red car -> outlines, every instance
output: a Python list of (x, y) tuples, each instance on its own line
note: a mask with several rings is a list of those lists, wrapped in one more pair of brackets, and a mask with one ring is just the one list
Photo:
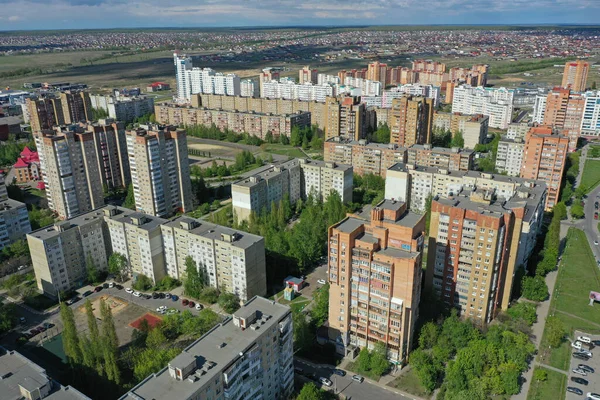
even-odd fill
[(102, 286), (98, 286), (93, 290), (96, 292), (98, 292), (102, 290), (103, 288)]
[(191, 308), (195, 307), (195, 302), (191, 301), (189, 301), (188, 306)]
[(594, 219), (596, 219), (596, 221), (599, 217), (599, 216), (598, 212), (595, 212), (594, 215)]
[(182, 299), (182, 305), (186, 306), (187, 305), (189, 304), (189, 300), (187, 299)]

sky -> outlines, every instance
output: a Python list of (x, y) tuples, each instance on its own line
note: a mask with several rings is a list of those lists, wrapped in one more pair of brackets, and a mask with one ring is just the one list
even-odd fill
[(457, 24), (597, 24), (600, 13), (600, 0), (300, 0), (59, 0), (0, 0), (0, 30), (43, 29), (125, 28), (148, 27), (213, 27), (270, 26), (379, 25)]

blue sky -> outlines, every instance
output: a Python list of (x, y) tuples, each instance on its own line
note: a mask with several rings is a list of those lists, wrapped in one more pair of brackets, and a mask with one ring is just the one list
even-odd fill
[(0, 30), (27, 29), (56, 29), (93, 28), (246, 26), (334, 25), (427, 24), (535, 24), (554, 23), (597, 24), (600, 13), (600, 0), (369, 0), (181, 0), (177, 1), (167, 0), (0, 0)]

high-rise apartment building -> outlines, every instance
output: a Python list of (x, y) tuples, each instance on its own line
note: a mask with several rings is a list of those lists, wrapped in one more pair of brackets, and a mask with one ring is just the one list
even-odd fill
[(87, 132), (92, 134), (93, 140), (94, 150), (97, 156), (98, 168), (100, 172), (102, 185), (108, 189), (119, 188), (127, 188), (131, 180), (130, 173), (125, 130), (125, 124), (111, 119), (101, 119), (96, 122), (78, 125)]
[(169, 220), (119, 207), (109, 205), (28, 234), (27, 238), (32, 254), (32, 259), (39, 290), (55, 297), (59, 291), (66, 291), (80, 287), (86, 279), (86, 267), (89, 257), (100, 270), (107, 268), (107, 259), (111, 253), (123, 254), (128, 261), (127, 274), (135, 279), (142, 274), (156, 283), (166, 276), (181, 280), (185, 275), (185, 260), (188, 255), (193, 258), (200, 273), (204, 275), (206, 284), (225, 292), (236, 293), (243, 301), (257, 294), (266, 295), (266, 276), (264, 238), (200, 220), (184, 217)]
[(29, 233), (31, 230), (26, 204), (12, 199), (8, 198), (7, 190), (5, 184), (4, 176), (0, 175), (0, 251), (5, 247), (18, 240), (25, 238), (25, 234)]
[(259, 97), (260, 93), (259, 90), (259, 86), (255, 81), (250, 79), (245, 79), (247, 80), (242, 80), (240, 83), (240, 96), (245, 97)]
[(335, 137), (326, 141), (324, 145), (324, 161), (352, 165), (353, 169), (353, 173), (358, 175), (373, 174), (385, 178), (387, 169), (397, 163), (406, 163), (406, 148), (400, 147), (394, 144), (389, 144), (369, 143), (365, 140), (356, 141), (342, 138), (343, 137)]
[(143, 95), (139, 96), (124, 96), (102, 95), (91, 95), (90, 98), (92, 107), (105, 110), (108, 114), (110, 118), (126, 123), (133, 122), (136, 118), (154, 113), (154, 98)]
[(269, 67), (263, 69), (259, 76), (260, 97), (270, 97), (265, 95), (264, 83), (274, 81), (278, 83), (281, 77), (282, 68), (278, 67)]
[(235, 294), (243, 301), (258, 295), (262, 296), (267, 294), (264, 238), (244, 232), (213, 224), (203, 220), (199, 220), (186, 217), (178, 217), (161, 225), (162, 235), (165, 251), (165, 258), (167, 274), (177, 279), (182, 279), (185, 275), (185, 261), (188, 256), (192, 257), (206, 284), (226, 292)]
[(523, 195), (526, 200), (528, 191), (519, 192), (516, 199), (497, 201), (493, 199), (493, 191), (482, 189), (476, 189), (472, 191), (465, 191), (450, 198), (436, 198), (432, 201), (426, 277), (426, 287), (448, 304), (459, 309), (462, 316), (469, 318), (482, 325), (491, 322), (501, 310), (506, 310), (510, 302), (512, 287), (517, 265), (520, 235), (526, 212), (526, 203), (518, 196)]
[(96, 146), (97, 142), (94, 134), (77, 125), (71, 125), (67, 127), (55, 127), (55, 130), (45, 130), (33, 133), (38, 151), (43, 180), (45, 185), (49, 208), (53, 210), (63, 219), (71, 218), (81, 213), (87, 212), (104, 205), (103, 178), (104, 160), (100, 161)]
[(523, 161), (523, 157), (525, 146), (524, 138), (520, 138), (511, 139), (504, 135), (498, 143), (495, 166), (497, 171), (500, 173), (505, 173), (510, 176), (520, 176)]
[(126, 136), (131, 177), (135, 197), (136, 207), (138, 211), (157, 216), (167, 216), (179, 211), (186, 212), (192, 209), (192, 198), (187, 146), (187, 139), (185, 131), (171, 126), (147, 125), (149, 126), (140, 126), (136, 131), (127, 131)]
[(406, 203), (389, 200), (384, 200), (372, 208), (367, 206), (361, 213), (352, 215), (329, 228), (328, 239), (328, 280), (330, 284), (329, 319), (329, 338), (335, 342), (339, 352), (347, 354), (357, 347), (373, 348), (377, 343), (383, 343), (387, 350), (387, 356), (393, 363), (403, 364), (413, 344), (414, 325), (418, 317), (418, 307), (421, 291), (421, 270), (425, 223), (425, 216), (408, 211)]
[(60, 98), (45, 97), (36, 99), (28, 98), (25, 101), (27, 112), (29, 116), (29, 121), (31, 126), (32, 132), (38, 132), (44, 129), (52, 129), (53, 126), (65, 124), (65, 121), (62, 104)]
[(384, 87), (390, 83), (388, 75), (388, 68), (387, 64), (381, 63), (378, 61), (374, 61), (376, 62), (369, 63), (367, 69), (367, 75), (366, 79), (373, 81), (379, 81), (382, 87)]
[(317, 79), (318, 73), (317, 69), (312, 69), (308, 66), (304, 66), (303, 68), (299, 70), (299, 82), (300, 84), (309, 83), (315, 84), (317, 83)]
[(549, 126), (531, 127), (526, 137), (521, 172), (520, 177), (528, 179), (535, 179), (543, 181), (548, 185), (548, 193), (546, 205), (546, 210), (551, 210), (554, 205), (560, 201), (560, 191), (568, 150), (569, 139), (565, 136), (554, 132), (552, 127)]
[(335, 96), (337, 94), (333, 85), (325, 84), (321, 85), (309, 83), (297, 84), (292, 79), (282, 79), (279, 81), (275, 81), (275, 80), (263, 82), (261, 88), (262, 97), (272, 99), (289, 99), (307, 101), (325, 102), (327, 97)]
[(88, 92), (82, 91), (66, 91), (60, 93), (60, 99), (63, 110), (64, 122), (67, 124), (90, 121), (94, 119), (90, 97)]
[(336, 191), (340, 196), (343, 202), (350, 202), (352, 198), (353, 178), (353, 168), (349, 165), (306, 159), (294, 159), (283, 163), (261, 167), (253, 171), (250, 177), (231, 184), (233, 211), (239, 221), (248, 219), (251, 213), (260, 214), (263, 210), (280, 201), (287, 195), (292, 205), (300, 199), (304, 199), (312, 194), (315, 198), (325, 201), (332, 191)]
[(569, 88), (575, 92), (580, 92), (585, 91), (590, 65), (588, 62), (581, 60), (575, 61), (569, 61), (565, 63), (561, 87), (565, 88)]
[(460, 132), (462, 134), (464, 141), (464, 147), (470, 149), (474, 149), (477, 144), (485, 143), (488, 132), (489, 117), (481, 115), (465, 115), (458, 113), (440, 113), (436, 112), (433, 116), (433, 127), (443, 129), (450, 132), (454, 135)]
[(489, 127), (503, 129), (507, 129), (512, 119), (514, 89), (496, 88), (473, 87), (469, 85), (461, 85), (454, 88), (452, 104), (452, 113), (459, 113), (473, 115), (484, 115), (489, 117)]
[(546, 109), (547, 95), (537, 95), (534, 102), (532, 122), (540, 124), (544, 124), (545, 113)]
[[(353, 97), (344, 97), (339, 104), (339, 136), (350, 139), (357, 140), (363, 139), (365, 137), (367, 129), (366, 108), (364, 104), (360, 103), (359, 98)], [(328, 139), (334, 137), (327, 131), (325, 137)], [(330, 110), (335, 107), (332, 100), (330, 104)]]
[(2, 380), (0, 384), (3, 399), (52, 400), (92, 400), (84, 395), (71, 386), (63, 386), (47, 374), (45, 370), (16, 351), (10, 351), (0, 346), (0, 376), (2, 376)]
[(388, 118), (388, 124), (390, 128), (391, 135), (390, 142), (403, 147), (408, 147), (417, 144), (425, 144), (431, 142), (431, 133), (433, 117), (433, 102), (430, 98), (414, 97), (407, 96), (393, 100), (391, 109)]
[(177, 89), (177, 96), (180, 102), (189, 102), (193, 94), (201, 93), (226, 95), (231, 96), (240, 96), (240, 78), (234, 74), (228, 74), (218, 73), (209, 68), (203, 68), (193, 67), (192, 58), (184, 55), (180, 57), (178, 53), (174, 53), (174, 63), (176, 67)]
[(456, 148), (451, 148), (433, 147), (429, 144), (424, 145), (413, 145), (407, 149), (407, 164), (429, 167), (436, 167), (452, 171), (467, 171), (473, 169), (474, 151)]
[(585, 98), (582, 94), (572, 93), (570, 89), (555, 88), (548, 93), (545, 108), (543, 124), (552, 126), (557, 129), (569, 139), (569, 152), (576, 151), (577, 143), (579, 138), (584, 109), (586, 103)]
[(294, 380), (293, 349), (293, 323), (290, 308), (260, 297), (254, 297), (230, 317), (188, 346), (163, 369), (149, 376), (119, 399), (122, 400), (154, 399), (158, 400), (177, 399), (223, 399), (240, 400), (251, 398), (270, 400), (286, 400), (292, 395)]
[(596, 137), (600, 136), (600, 91), (595, 92), (591, 91), (586, 93), (585, 94), (585, 101), (584, 110), (581, 123), (581, 135), (588, 137)]

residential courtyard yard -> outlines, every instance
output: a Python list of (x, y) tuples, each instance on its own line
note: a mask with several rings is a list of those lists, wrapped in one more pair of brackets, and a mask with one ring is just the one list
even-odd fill
[(584, 165), (584, 169), (581, 180), (580, 186), (587, 188), (588, 192), (597, 186), (600, 182), (600, 160), (595, 160), (587, 159)]
[(541, 367), (535, 367), (534, 371), (539, 370), (544, 370), (547, 374), (547, 379), (544, 381), (539, 381), (533, 380), (528, 393), (527, 400), (543, 400), (550, 399), (557, 400), (565, 398), (565, 392), (567, 385), (567, 378), (564, 374)]

